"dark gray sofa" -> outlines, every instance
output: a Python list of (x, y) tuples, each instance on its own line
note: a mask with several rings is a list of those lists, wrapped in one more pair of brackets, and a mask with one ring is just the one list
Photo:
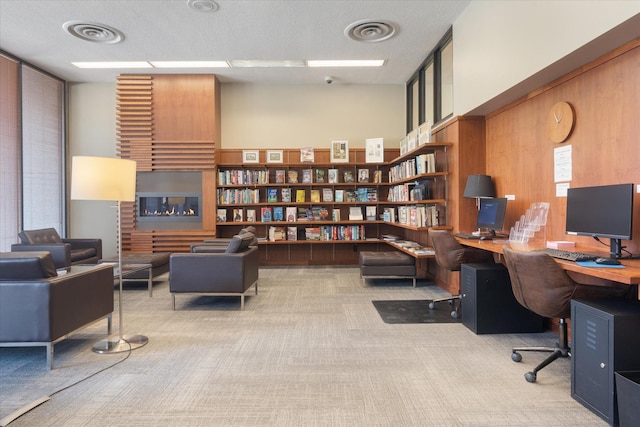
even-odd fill
[(176, 294), (192, 294), (241, 297), (241, 311), (244, 307), (244, 299), (251, 287), (255, 287), (255, 294), (258, 294), (258, 277), (259, 261), (258, 246), (250, 246), (254, 238), (253, 233), (248, 233), (241, 236), (234, 236), (228, 246), (216, 248), (208, 245), (192, 248), (193, 253), (186, 253), (172, 254), (170, 260), (170, 290), (173, 300), (174, 311)]
[(21, 244), (13, 244), (11, 248), (11, 252), (24, 251), (50, 251), (57, 269), (79, 264), (96, 264), (102, 257), (102, 243), (101, 239), (62, 239), (54, 228), (45, 228), (47, 229), (29, 230), (25, 230), (19, 233)]
[(54, 344), (66, 338), (73, 333), (99, 320), (107, 318), (107, 332), (111, 333), (111, 316), (114, 308), (113, 269), (112, 265), (86, 266), (72, 266), (59, 277), (51, 255), (47, 252), (12, 252), (0, 254), (0, 347), (46, 346), (47, 350), (47, 362), (49, 369), (53, 368), (53, 356)]

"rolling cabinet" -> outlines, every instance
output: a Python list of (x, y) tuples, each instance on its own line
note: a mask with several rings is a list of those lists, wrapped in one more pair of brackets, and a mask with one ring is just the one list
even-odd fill
[(614, 371), (632, 371), (640, 369), (640, 341), (637, 334), (640, 329), (640, 302), (620, 300), (581, 301), (573, 300), (571, 310), (571, 349), (571, 396), (611, 425), (618, 425), (618, 415), (616, 409), (616, 396), (614, 384)]

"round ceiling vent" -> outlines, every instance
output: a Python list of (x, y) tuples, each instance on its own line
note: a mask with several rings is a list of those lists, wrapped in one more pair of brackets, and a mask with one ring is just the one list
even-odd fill
[(218, 4), (211, 0), (188, 0), (187, 3), (188, 7), (197, 11), (202, 12), (209, 13), (214, 12), (218, 10)]
[(70, 21), (63, 24), (63, 29), (68, 33), (73, 36), (86, 41), (97, 43), (113, 44), (118, 43), (124, 40), (124, 36), (120, 31), (102, 24), (92, 23), (86, 23), (78, 21)]
[(396, 25), (387, 21), (377, 20), (361, 20), (363, 21), (358, 21), (351, 24), (345, 29), (345, 34), (347, 37), (356, 41), (367, 42), (379, 42), (391, 38), (396, 33), (397, 29)]

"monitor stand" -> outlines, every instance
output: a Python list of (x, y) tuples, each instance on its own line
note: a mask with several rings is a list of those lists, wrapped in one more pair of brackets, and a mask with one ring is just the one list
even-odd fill
[(610, 257), (615, 259), (619, 259), (623, 257), (622, 253), (622, 249), (624, 249), (624, 246), (622, 246), (622, 241), (621, 239), (611, 238), (610, 241)]

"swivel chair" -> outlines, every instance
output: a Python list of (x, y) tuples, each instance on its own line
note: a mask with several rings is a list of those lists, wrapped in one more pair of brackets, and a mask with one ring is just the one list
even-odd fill
[[(460, 271), (462, 264), (477, 263), (494, 263), (494, 259), (492, 253), (479, 249), (471, 248), (462, 246), (448, 230), (437, 230), (431, 229), (429, 233), (435, 253), (435, 259), (437, 264), (441, 267), (450, 271)], [(460, 306), (461, 294), (432, 300), (429, 305), (429, 309), (434, 309), (436, 303), (446, 301), (451, 305), (455, 305), (454, 309), (451, 314), (452, 318), (457, 318)], [(455, 304), (457, 300), (459, 304)]]
[(556, 359), (570, 357), (571, 353), (568, 341), (567, 324), (566, 319), (571, 315), (571, 299), (593, 299), (630, 297), (632, 291), (632, 287), (620, 284), (616, 285), (611, 282), (606, 286), (588, 285), (579, 283), (572, 279), (553, 258), (544, 253), (518, 251), (505, 247), (503, 251), (505, 261), (509, 274), (515, 299), (524, 307), (541, 316), (551, 318), (559, 318), (559, 342), (553, 347), (519, 347), (513, 348), (511, 357), (514, 362), (520, 362), (522, 358), (520, 351), (533, 351), (550, 352), (551, 354), (531, 371), (525, 374), (525, 380), (531, 383), (536, 382), (538, 372)]

